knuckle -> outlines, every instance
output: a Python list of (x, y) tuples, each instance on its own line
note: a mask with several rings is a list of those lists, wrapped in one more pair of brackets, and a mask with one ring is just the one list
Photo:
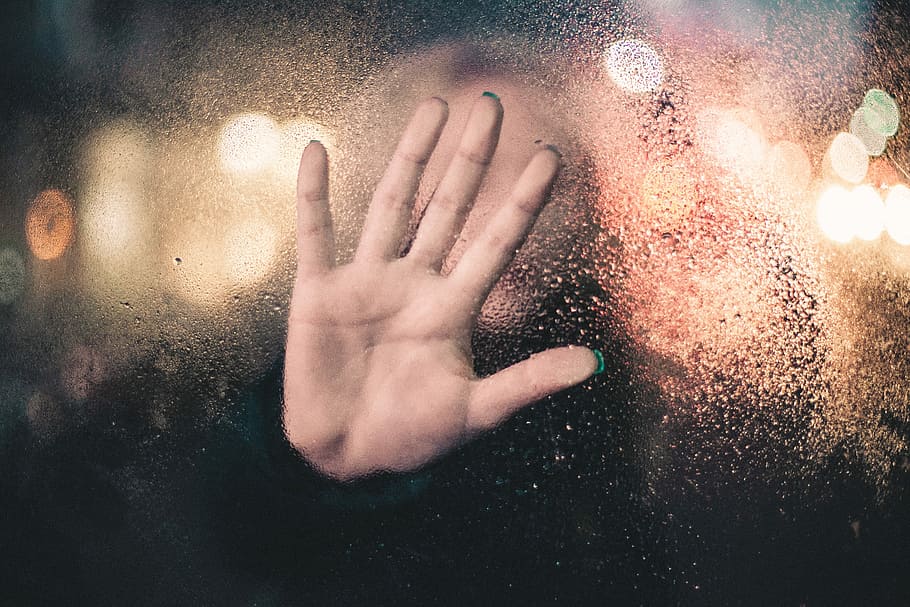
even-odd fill
[(457, 155), (459, 158), (471, 164), (485, 168), (490, 165), (492, 158), (490, 154), (470, 149), (459, 148)]

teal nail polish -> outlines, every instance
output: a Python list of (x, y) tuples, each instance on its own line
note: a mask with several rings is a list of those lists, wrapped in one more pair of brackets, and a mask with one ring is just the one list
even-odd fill
[(603, 355), (600, 350), (594, 348), (593, 353), (597, 360), (597, 366), (593, 374), (598, 375), (604, 372), (605, 368), (605, 363)]
[(310, 144), (317, 143), (322, 143), (317, 139), (311, 139), (309, 142)]
[(489, 97), (496, 100), (499, 100), (499, 96), (492, 92), (486, 91), (482, 93), (482, 96)]

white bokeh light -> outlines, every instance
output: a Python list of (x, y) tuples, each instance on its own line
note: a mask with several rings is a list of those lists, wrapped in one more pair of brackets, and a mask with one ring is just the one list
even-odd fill
[(854, 233), (854, 227), (852, 221), (851, 196), (849, 191), (842, 186), (831, 186), (822, 193), (817, 204), (817, 219), (819, 227), (826, 236), (835, 242), (846, 243), (853, 239)]
[(647, 44), (643, 41), (635, 39), (617, 41), (609, 47), (605, 60), (608, 73), (616, 85), (625, 90), (634, 93), (644, 93), (655, 90), (661, 85), (663, 78), (663, 67), (659, 55)]
[(865, 178), (868, 170), (869, 161), (868, 150), (862, 140), (853, 134), (841, 132), (836, 135), (831, 144), (828, 151), (828, 161), (830, 168), (837, 177), (849, 183), (858, 184)]
[(860, 185), (850, 193), (850, 212), (854, 235), (859, 239), (870, 241), (879, 238), (885, 226), (885, 206), (877, 190), (869, 185)]
[(269, 168), (279, 157), (281, 142), (281, 132), (277, 124), (270, 117), (260, 114), (250, 113), (235, 116), (226, 123), (220, 134), (218, 149), (220, 166), (226, 172), (241, 176), (259, 173)]
[(885, 226), (888, 234), (894, 241), (902, 245), (910, 245), (910, 189), (903, 185), (896, 185), (890, 189), (885, 201)]

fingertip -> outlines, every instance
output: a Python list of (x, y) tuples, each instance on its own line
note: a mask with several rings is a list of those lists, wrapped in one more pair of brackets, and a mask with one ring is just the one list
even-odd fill
[(445, 100), (440, 97), (434, 96), (424, 100), (418, 107), (418, 112), (426, 112), (432, 114), (437, 120), (447, 120), (449, 113), (449, 106), (446, 100)]

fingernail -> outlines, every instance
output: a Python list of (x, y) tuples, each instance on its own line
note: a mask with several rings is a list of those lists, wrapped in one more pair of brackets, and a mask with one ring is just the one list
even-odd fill
[(317, 143), (322, 143), (317, 139), (311, 139), (309, 142), (310, 144)]
[(494, 93), (489, 91), (482, 92), (482, 96), (489, 97), (496, 100), (499, 100), (499, 96)]
[(553, 152), (561, 159), (563, 158), (563, 154), (561, 152), (555, 145), (551, 144), (544, 144), (543, 147)]
[(601, 351), (597, 349), (592, 349), (593, 353), (597, 361), (597, 365), (593, 375), (598, 375), (604, 372), (605, 368), (605, 363), (603, 355)]

